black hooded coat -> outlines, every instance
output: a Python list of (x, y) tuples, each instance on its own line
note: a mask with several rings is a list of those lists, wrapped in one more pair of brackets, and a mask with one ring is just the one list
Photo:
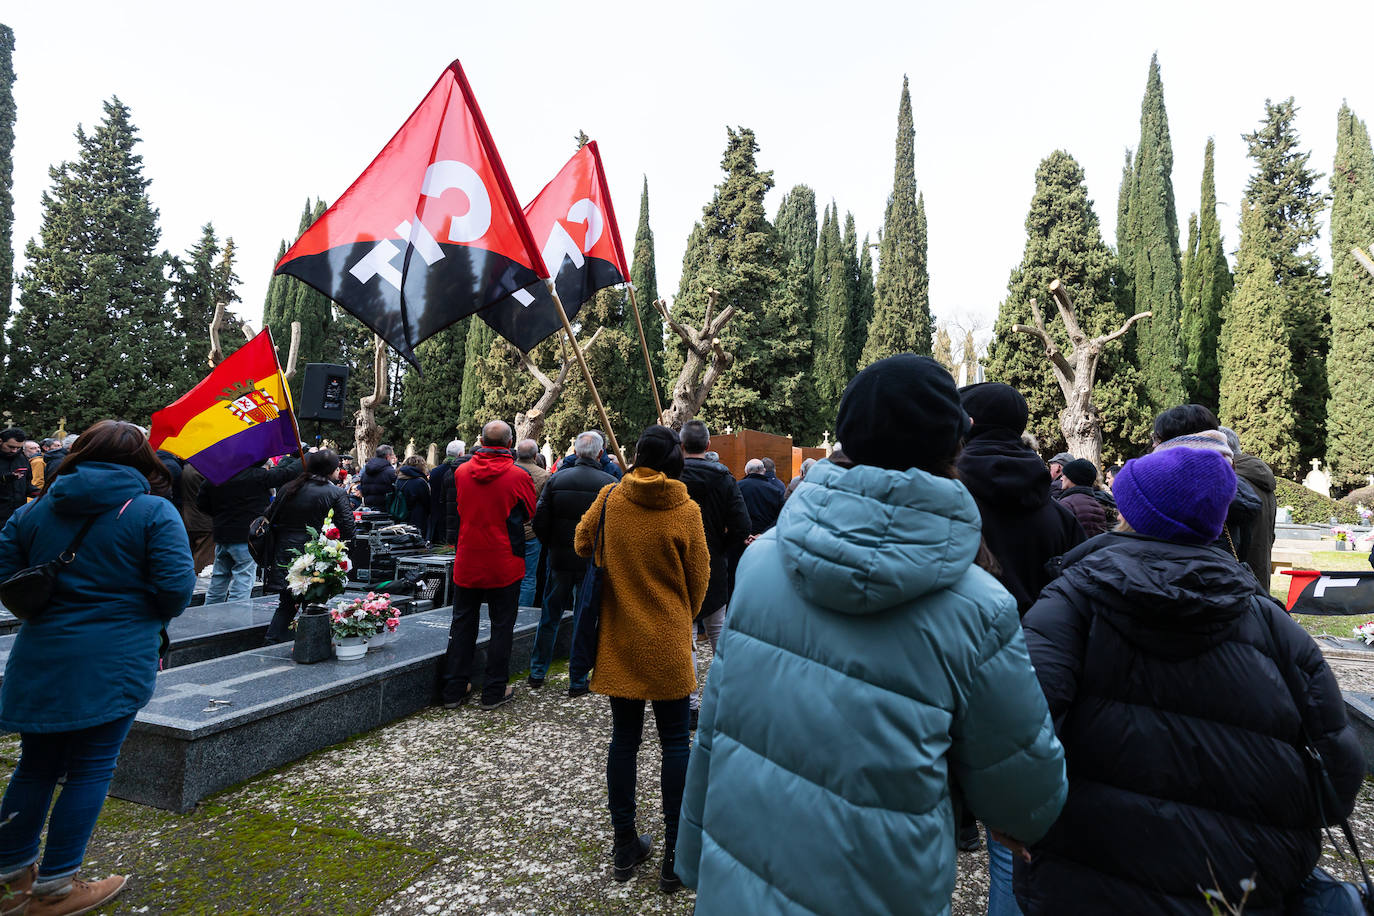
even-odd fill
[(1259, 590), (1251, 574), (1221, 547), (1174, 544), (1132, 533), (1108, 532), (1065, 556), (1063, 573), (1022, 618), (1027, 647), (1066, 752), (1069, 798), (1051, 831), (1031, 848), (1032, 863), (1015, 862), (1016, 895), (1024, 914), (1193, 914), (1206, 912), (1200, 888), (1221, 888), (1234, 902), (1243, 879), (1256, 881), (1245, 914), (1277, 914), (1319, 858), (1321, 821), (1302, 753), (1303, 728), (1320, 749), (1342, 808), (1326, 812), (1328, 823), (1349, 815), (1365, 771), (1361, 748), (1347, 720), (1341, 691), (1321, 652), (1302, 628)]
[(1085, 540), (1084, 530), (1072, 512), (1050, 497), (1048, 468), (1038, 455), (1020, 440), (1020, 435), (1004, 427), (980, 427), (975, 425), (958, 460), (959, 477), (976, 500), (981, 516), (983, 539), (1002, 569), (997, 578), (1017, 601), (1019, 613), (1024, 614), (1055, 574), (1045, 564)]

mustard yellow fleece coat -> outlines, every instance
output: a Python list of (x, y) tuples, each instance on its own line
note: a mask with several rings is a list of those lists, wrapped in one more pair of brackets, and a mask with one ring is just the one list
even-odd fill
[(691, 658), (693, 618), (703, 599), (710, 579), (710, 560), (700, 511), (682, 482), (648, 469), (636, 469), (616, 485), (604, 487), (577, 527), (574, 546), (579, 556), (592, 556), (603, 505), (607, 500), (606, 529), (599, 559), (605, 566), (597, 656), (589, 687), (600, 694), (631, 699), (668, 700), (684, 698), (697, 687)]

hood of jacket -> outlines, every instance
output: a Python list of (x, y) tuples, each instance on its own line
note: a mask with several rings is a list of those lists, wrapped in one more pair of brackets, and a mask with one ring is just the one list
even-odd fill
[(398, 478), (405, 478), (409, 479), (426, 478), (426, 473), (416, 467), (408, 465), (402, 465), (398, 470)]
[(1253, 576), (1228, 553), (1219, 547), (1178, 544), (1131, 532), (1109, 532), (1088, 541), (1064, 557), (1064, 581), (1086, 596), (1103, 618), (1133, 644), (1156, 656), (1179, 659), (1195, 656), (1228, 638), (1239, 617), (1249, 610), (1249, 599), (1260, 592)]
[(819, 462), (785, 505), (775, 530), (781, 545), (784, 567), (803, 598), (829, 609), (856, 615), (875, 613), (952, 585), (966, 573), (978, 550), (982, 533), (979, 509), (963, 483), (914, 469), (901, 472), (860, 465), (847, 470), (831, 462)]
[(1247, 481), (1260, 494), (1273, 494), (1276, 487), (1276, 478), (1270, 466), (1260, 458), (1246, 454), (1238, 454), (1233, 461), (1233, 467), (1238, 476)]
[(368, 477), (374, 477), (384, 473), (385, 469), (391, 466), (389, 459), (382, 457), (373, 457), (366, 462), (361, 476)]
[(476, 482), (486, 484), (496, 480), (515, 464), (512, 451), (505, 448), (481, 446), (472, 453), (471, 460), (465, 463), (471, 466), (471, 475)]
[(668, 478), (664, 473), (647, 468), (639, 468), (624, 476), (618, 485), (624, 487), (624, 493), (629, 500), (642, 507), (663, 510), (675, 508), (690, 499), (686, 485), (679, 480)]
[(129, 466), (99, 462), (84, 462), (57, 477), (44, 498), (52, 500), (54, 510), (60, 514), (81, 516), (101, 513), (121, 505), (137, 496), (150, 493), (150, 484), (141, 472)]
[(1018, 435), (1003, 427), (990, 427), (968, 441), (958, 459), (960, 478), (977, 500), (1006, 512), (1028, 512), (1039, 508), (1049, 501), (1050, 474), (1046, 465), (1039, 455), (1023, 443)]

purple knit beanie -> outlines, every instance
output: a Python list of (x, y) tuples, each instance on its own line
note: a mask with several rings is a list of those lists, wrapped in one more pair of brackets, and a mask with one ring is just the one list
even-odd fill
[(1189, 544), (1210, 544), (1220, 537), (1230, 504), (1236, 493), (1236, 476), (1230, 462), (1218, 452), (1191, 448), (1175, 448), (1150, 454), (1127, 462), (1114, 478), (1112, 492), (1121, 515), (1136, 532), (1168, 541)]

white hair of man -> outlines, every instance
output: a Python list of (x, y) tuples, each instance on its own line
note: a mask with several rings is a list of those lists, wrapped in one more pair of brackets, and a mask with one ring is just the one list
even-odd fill
[(465, 454), (466, 444), (463, 440), (457, 439), (453, 439), (447, 445), (445, 451), (447, 457), (454, 458), (461, 457)]
[(538, 454), (538, 444), (536, 440), (527, 438), (519, 441), (516, 446), (516, 457), (520, 460), (534, 460)]
[(70, 449), (75, 444), (78, 438), (78, 434), (73, 433), (66, 436), (62, 439), (62, 447)]
[(800, 470), (800, 475), (804, 478), (813, 466), (817, 463), (817, 459), (813, 458), (807, 458), (802, 462)]
[(747, 460), (745, 467), (745, 471), (746, 475), (755, 474), (763, 474), (765, 471), (765, 466), (762, 460), (756, 458)]
[(579, 459), (584, 458), (595, 460), (599, 457), (604, 447), (604, 442), (599, 433), (592, 431), (584, 431), (574, 439), (574, 453)]
[(1225, 427), (1219, 427), (1218, 431), (1224, 435), (1228, 444), (1232, 451), (1234, 456), (1238, 456), (1242, 454), (1241, 444), (1238, 435), (1232, 429)]

